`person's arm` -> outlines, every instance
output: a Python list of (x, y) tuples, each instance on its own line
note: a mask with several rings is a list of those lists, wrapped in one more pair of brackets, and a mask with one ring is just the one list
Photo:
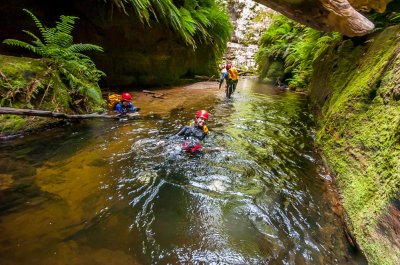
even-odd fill
[(129, 111), (134, 112), (134, 111), (138, 111), (138, 110), (130, 101), (129, 104)]
[(188, 128), (188, 126), (183, 126), (179, 132), (178, 130), (178, 133), (174, 134), (178, 136), (183, 136)]
[(119, 102), (118, 104), (116, 104), (115, 108), (115, 112), (117, 112), (122, 113), (123, 111), (122, 106)]
[(227, 73), (225, 72), (223, 73), (222, 73), (219, 85), (219, 90), (221, 87), (223, 82), (227, 75)]

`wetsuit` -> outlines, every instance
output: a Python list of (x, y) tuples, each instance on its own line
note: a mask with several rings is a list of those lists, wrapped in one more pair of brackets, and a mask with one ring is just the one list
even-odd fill
[(191, 126), (185, 126), (176, 134), (179, 136), (184, 136), (185, 139), (187, 139), (190, 137), (194, 137), (200, 140), (204, 140), (205, 136), (208, 135), (204, 132), (203, 128), (199, 127), (195, 124)]
[(122, 113), (133, 112), (137, 110), (134, 105), (130, 102), (129, 103), (127, 106), (124, 106), (122, 102), (119, 102), (115, 107), (115, 111), (120, 112), (118, 113)]
[(207, 127), (203, 128), (199, 127), (195, 124), (191, 126), (184, 126), (176, 135), (184, 137), (185, 141), (183, 145), (183, 146), (186, 151), (186, 152), (193, 153), (201, 153), (200, 148), (201, 150), (201, 146), (198, 140), (202, 140), (206, 137), (207, 133), (205, 130)]

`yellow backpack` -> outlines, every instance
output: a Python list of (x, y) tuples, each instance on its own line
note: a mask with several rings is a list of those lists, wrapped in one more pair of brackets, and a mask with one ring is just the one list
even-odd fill
[(238, 70), (237, 72), (236, 68), (233, 67), (229, 69), (228, 72), (228, 78), (234, 81), (237, 81), (238, 79)]
[(115, 108), (116, 104), (118, 104), (121, 100), (121, 96), (118, 94), (112, 94), (108, 96), (108, 101), (107, 106), (109, 110), (113, 110)]

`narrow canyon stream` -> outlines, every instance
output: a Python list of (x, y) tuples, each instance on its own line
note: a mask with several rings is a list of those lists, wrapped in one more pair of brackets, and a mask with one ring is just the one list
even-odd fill
[[(142, 109), (140, 115), (131, 120), (92, 120), (0, 142), (0, 264), (7, 264), (277, 264), (366, 264), (352, 250), (346, 239), (331, 178), (325, 171), (314, 145), (314, 124), (309, 110), (306, 96), (263, 85), (251, 79), (242, 79), (231, 100), (225, 100), (223, 89), (219, 90), (217, 82), (204, 82), (182, 87), (156, 90), (164, 94), (163, 98), (156, 98), (142, 92), (133, 92), (133, 103)], [(193, 156), (180, 153), (180, 141), (170, 137), (193, 119), (197, 109), (207, 109), (211, 115), (208, 124), (211, 133), (203, 145), (208, 148), (219, 147), (219, 151), (207, 152), (202, 156)]]

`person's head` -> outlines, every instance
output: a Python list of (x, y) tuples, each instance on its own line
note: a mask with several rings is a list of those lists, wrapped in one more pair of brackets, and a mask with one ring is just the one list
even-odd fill
[(226, 70), (228, 70), (233, 66), (231, 64), (226, 64)]
[(207, 111), (203, 110), (200, 110), (196, 112), (196, 123), (199, 127), (203, 127), (206, 123), (206, 121), (207, 121), (209, 117), (209, 113)]
[(123, 92), (121, 95), (121, 101), (124, 106), (128, 106), (132, 98), (131, 94), (127, 92)]

